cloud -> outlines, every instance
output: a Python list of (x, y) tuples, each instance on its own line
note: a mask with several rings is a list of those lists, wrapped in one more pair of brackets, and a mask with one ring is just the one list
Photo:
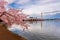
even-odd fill
[[(45, 12), (57, 10), (60, 10), (60, 0), (11, 0), (7, 1), (11, 4), (8, 5), (16, 8), (24, 8), (23, 13), (28, 14), (40, 14), (41, 12)], [(54, 13), (49, 13), (52, 14)]]
[[(39, 5), (35, 5), (29, 6), (22, 11), (27, 14), (31, 14), (33, 13), (36, 14), (34, 13), (39, 14), (42, 12), (45, 13), (43, 12), (47, 12), (51, 11), (49, 12), (54, 11), (59, 9), (60, 11), (59, 6), (60, 8), (60, 3), (53, 3), (55, 4), (51, 4)], [(51, 13), (49, 14), (54, 14), (52, 13)]]
[(20, 4), (24, 4), (29, 2), (31, 0), (16, 0), (18, 1), (14, 3)]
[(12, 3), (16, 0), (4, 0), (7, 1), (8, 3)]

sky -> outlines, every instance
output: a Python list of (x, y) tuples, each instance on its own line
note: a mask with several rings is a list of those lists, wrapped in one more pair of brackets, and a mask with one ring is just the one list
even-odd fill
[(59, 12), (60, 8), (60, 0), (6, 0), (8, 3), (7, 7), (10, 7), (19, 8), (23, 9), (23, 13), (30, 15), (31, 14), (39, 14), (40, 16), (41, 12), (45, 15), (46, 14), (51, 15), (49, 14), (54, 15), (56, 13), (43, 13), (46, 12), (50, 12), (58, 10)]

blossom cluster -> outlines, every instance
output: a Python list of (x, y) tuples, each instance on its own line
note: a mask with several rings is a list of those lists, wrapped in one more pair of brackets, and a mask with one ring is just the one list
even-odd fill
[(4, 24), (5, 23), (9, 26), (10, 26), (15, 23), (18, 24), (22, 25), (23, 26), (27, 29), (29, 25), (24, 22), (23, 20), (27, 18), (28, 15), (23, 14), (22, 9), (20, 9), (12, 8), (12, 7), (7, 10), (6, 11), (5, 5), (8, 4), (5, 0), (0, 0), (0, 19), (3, 20)]

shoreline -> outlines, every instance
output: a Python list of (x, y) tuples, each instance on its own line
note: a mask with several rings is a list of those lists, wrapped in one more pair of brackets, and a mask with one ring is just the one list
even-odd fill
[(44, 21), (55, 20), (60, 20), (60, 19), (57, 18), (53, 19), (37, 19), (33, 18), (29, 18), (27, 19), (22, 20), (25, 21)]
[(23, 37), (13, 33), (14, 32), (9, 31), (6, 27), (2, 26), (4, 25), (0, 23), (0, 40), (28, 40)]

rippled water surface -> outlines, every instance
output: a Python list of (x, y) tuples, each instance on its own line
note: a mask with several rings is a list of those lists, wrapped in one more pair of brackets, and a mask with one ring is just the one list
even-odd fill
[(30, 25), (29, 29), (27, 29), (23, 31), (21, 27), (19, 25), (15, 25), (12, 27), (8, 29), (13, 32), (26, 38), (29, 40), (60, 40), (60, 21), (56, 21), (55, 19), (55, 21), (53, 20), (51, 21), (43, 21), (31, 22), (25, 22), (28, 23)]

